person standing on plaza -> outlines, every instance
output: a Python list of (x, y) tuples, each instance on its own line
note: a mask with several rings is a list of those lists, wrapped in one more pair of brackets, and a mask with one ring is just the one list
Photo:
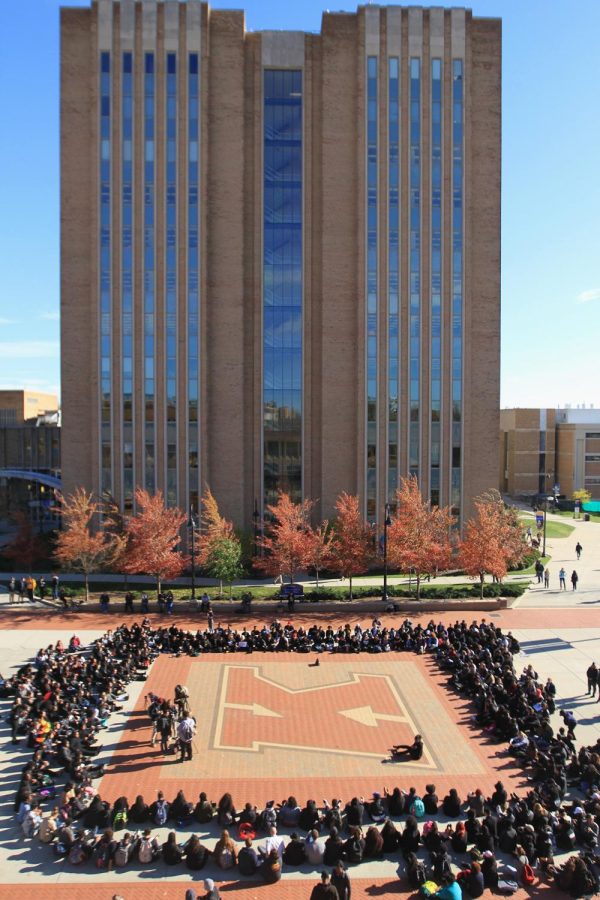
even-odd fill
[(579, 578), (578, 574), (577, 573), (574, 569), (571, 576), (571, 580), (572, 586), (573, 591), (577, 590), (577, 586)]
[(57, 574), (53, 574), (51, 579), (51, 583), (52, 599), (57, 601), (59, 598), (59, 577)]
[(547, 566), (544, 571), (544, 586), (546, 589), (549, 588), (550, 578), (550, 574), (549, 569)]
[(9, 603), (13, 605), (16, 601), (16, 594), (17, 592), (16, 581), (13, 575), (9, 581), (8, 585)]
[(196, 727), (196, 722), (189, 711), (185, 718), (181, 721), (177, 727), (177, 735), (180, 746), (180, 763), (187, 759), (192, 760), (192, 745)]
[(336, 888), (340, 900), (351, 900), (351, 883), (343, 862), (339, 859), (331, 875), (331, 884)]
[(339, 900), (339, 894), (336, 887), (331, 884), (329, 873), (324, 870), (321, 875), (321, 882), (313, 887), (310, 897), (310, 900)]
[(210, 634), (214, 634), (214, 614), (211, 606), (209, 602), (209, 607), (207, 615), (207, 620), (208, 630)]
[(587, 680), (587, 694), (594, 697), (598, 683), (598, 677), (599, 673), (595, 662), (593, 662), (588, 668), (586, 672)]
[(166, 711), (162, 710), (157, 717), (155, 724), (156, 732), (160, 738), (160, 749), (163, 754), (167, 754), (169, 747), (169, 741), (173, 733), (173, 719)]
[(578, 561), (580, 559), (582, 550), (583, 548), (579, 541), (578, 541), (575, 548), (576, 553)]
[(560, 590), (566, 590), (566, 572), (564, 568), (565, 567), (562, 567), (559, 572), (559, 586)]

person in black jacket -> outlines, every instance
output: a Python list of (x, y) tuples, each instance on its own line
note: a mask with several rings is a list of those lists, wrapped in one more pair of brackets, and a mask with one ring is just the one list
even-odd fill
[(136, 824), (143, 824), (149, 819), (149, 806), (146, 804), (142, 795), (137, 795), (135, 801), (129, 810), (129, 819)]
[(344, 851), (344, 844), (339, 834), (337, 828), (333, 827), (330, 832), (329, 836), (325, 842), (325, 849), (324, 862), (326, 865), (333, 866), (341, 859)]
[(331, 876), (331, 884), (337, 889), (339, 900), (351, 900), (351, 883), (349, 877), (342, 861), (339, 861), (336, 865)]
[(194, 810), (193, 816), (196, 821), (201, 824), (206, 824), (211, 821), (214, 816), (214, 808), (211, 802), (207, 800), (207, 796), (205, 792), (201, 792), (199, 795), (199, 799)]
[(168, 835), (167, 841), (162, 846), (162, 857), (164, 862), (170, 866), (179, 864), (183, 858), (184, 854), (184, 850), (177, 842), (177, 834), (172, 830)]
[(389, 819), (386, 819), (381, 830), (381, 835), (383, 842), (383, 849), (384, 853), (392, 853), (396, 851), (400, 842), (400, 833), (393, 822)]
[(455, 788), (451, 788), (445, 797), (443, 803), (443, 813), (450, 818), (458, 818), (461, 813), (462, 802)]
[(389, 816), (398, 817), (403, 815), (405, 811), (405, 796), (399, 787), (395, 787), (390, 795), (388, 788), (384, 788), (384, 794), (386, 799)]
[(246, 838), (244, 846), (239, 850), (237, 862), (240, 874), (246, 876), (251, 876), (256, 872), (260, 864), (260, 860), (252, 845), (252, 839)]
[(363, 798), (353, 797), (351, 801), (346, 805), (345, 810), (347, 825), (348, 831), (351, 826), (362, 826), (364, 818), (364, 802)]
[(210, 852), (206, 847), (202, 845), (197, 835), (193, 834), (189, 839), (184, 846), (185, 854), (185, 860), (187, 868), (194, 871), (201, 870), (206, 864), (210, 856)]
[(306, 860), (306, 854), (304, 842), (303, 840), (299, 838), (298, 834), (294, 832), (291, 836), (290, 840), (286, 846), (283, 853), (283, 861), (286, 865), (295, 866), (301, 866)]
[(309, 798), (306, 805), (301, 811), (299, 821), (299, 828), (303, 831), (308, 832), (315, 828), (320, 829), (321, 823), (321, 817), (315, 801)]
[(410, 852), (416, 852), (419, 846), (421, 838), (417, 822), (414, 816), (410, 815), (406, 818), (404, 831), (402, 833), (400, 841), (400, 845), (404, 855)]
[(435, 815), (438, 811), (438, 797), (436, 793), (435, 785), (429, 783), (426, 787), (426, 791), (423, 797), (422, 797), (426, 814), (431, 815)]
[[(363, 858), (365, 847), (365, 841), (361, 833), (359, 826), (349, 826), (348, 830), (350, 835), (343, 846), (343, 858), (349, 863), (354, 865), (360, 863)], [(326, 842), (325, 861), (327, 864), (327, 844)]]

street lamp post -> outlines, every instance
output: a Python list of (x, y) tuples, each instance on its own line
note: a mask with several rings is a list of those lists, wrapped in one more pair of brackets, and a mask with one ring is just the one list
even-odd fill
[(388, 528), (391, 524), (391, 521), (389, 513), (390, 509), (389, 503), (386, 503), (384, 508), (385, 512), (384, 522), (383, 545), (384, 567), (384, 576), (382, 598), (384, 602), (388, 600), (387, 587), (388, 565), (388, 558), (387, 553), (388, 545), (387, 532)]
[(195, 540), (196, 522), (194, 518), (194, 514), (193, 506), (190, 506), (189, 513), (188, 523), (191, 533), (191, 566), (192, 564), (191, 579), (192, 584), (191, 597), (193, 601), (196, 597), (195, 590)]

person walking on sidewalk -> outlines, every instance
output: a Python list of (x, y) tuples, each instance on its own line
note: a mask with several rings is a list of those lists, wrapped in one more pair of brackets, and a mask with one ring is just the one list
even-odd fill
[(572, 586), (573, 591), (577, 590), (577, 586), (579, 578), (578, 574), (577, 573), (574, 569), (571, 576), (571, 580)]
[(559, 572), (559, 586), (560, 590), (566, 590), (566, 572), (564, 568), (565, 567), (562, 567)]
[(537, 583), (542, 583), (543, 576), (544, 572), (544, 568), (543, 564), (539, 558), (535, 564), (535, 571), (537, 579)]
[(595, 662), (591, 662), (593, 663), (588, 667), (586, 674), (587, 678), (587, 694), (594, 697), (598, 683), (598, 677), (599, 673)]
[(549, 569), (547, 566), (544, 571), (544, 586), (546, 589), (549, 588), (550, 578), (550, 574)]
[(578, 561), (580, 559), (582, 550), (582, 546), (578, 540), (575, 549)]

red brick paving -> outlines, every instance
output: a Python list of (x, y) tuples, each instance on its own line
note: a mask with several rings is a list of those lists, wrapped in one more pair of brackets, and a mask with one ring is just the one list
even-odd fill
[[(419, 612), (416, 602), (414, 611), (391, 614), (378, 613), (378, 617), (388, 626), (397, 625), (407, 617), (416, 622), (434, 621), (450, 624), (463, 619), (469, 621), (485, 619), (504, 629), (575, 628), (598, 627), (598, 610), (578, 607), (549, 609), (529, 608), (511, 608), (483, 613), (471, 610), (443, 612)], [(142, 614), (125, 615), (121, 609), (105, 614), (91, 610), (66, 613), (34, 611), (27, 608), (4, 606), (0, 611), (0, 628), (56, 630), (63, 627), (69, 631), (80, 629), (103, 629), (114, 628), (124, 622), (142, 621)], [(297, 625), (310, 625), (319, 620), (334, 625), (359, 622), (363, 624), (371, 621), (376, 612), (353, 608), (350, 602), (346, 606), (329, 608), (302, 607), (290, 616), (286, 610), (261, 611), (258, 605), (251, 617), (242, 616), (234, 610), (215, 615), (215, 622), (238, 627), (268, 624), (277, 618), (284, 622), (290, 620)], [(206, 617), (199, 614), (194, 616), (185, 610), (169, 618), (152, 612), (148, 617), (153, 627), (173, 623), (193, 630), (206, 627)]]
[[(120, 796), (141, 793), (149, 803), (159, 788), (171, 799), (181, 787), (191, 800), (203, 789), (215, 801), (228, 789), (238, 806), (249, 800), (262, 807), (268, 799), (280, 800), (293, 793), (302, 804), (307, 799), (337, 796), (346, 800), (355, 794), (365, 794), (398, 784), (405, 789), (412, 785), (421, 791), (433, 780), (441, 795), (454, 786), (464, 795), (476, 787), (490, 793), (499, 777), (514, 791), (523, 787), (521, 772), (513, 768), (504, 756), (496, 756), (498, 746), (489, 742), (476, 727), (471, 731), (471, 711), (467, 702), (454, 696), (443, 686), (446, 678), (429, 658), (406, 653), (397, 656), (397, 665), (407, 669), (407, 677), (417, 669), (424, 689), (413, 695), (423, 708), (408, 711), (417, 719), (428, 723), (424, 730), (426, 747), (437, 742), (439, 759), (435, 768), (420, 770), (404, 762), (385, 766), (377, 756), (366, 759), (351, 753), (325, 758), (324, 754), (302, 752), (302, 748), (266, 749), (264, 753), (242, 753), (215, 750), (205, 734), (211, 726), (201, 727), (210, 712), (198, 711), (199, 730), (194, 761), (180, 764), (175, 756), (163, 757), (157, 746), (150, 747), (150, 721), (144, 711), (144, 694), (150, 690), (161, 696), (172, 696), (175, 683), (187, 683), (193, 699), (196, 688), (208, 696), (214, 667), (249, 660), (239, 654), (220, 657), (209, 655), (195, 659), (159, 657), (113, 756), (111, 767), (99, 786), (103, 798), (113, 800)], [(353, 720), (337, 715), (332, 725), (325, 716), (320, 728), (320, 745), (350, 747), (359, 728)], [(300, 670), (292, 673), (299, 680), (307, 665), (306, 658), (293, 654), (254, 654), (251, 658), (251, 666), (282, 666)], [(340, 655), (324, 657), (318, 673), (327, 681), (327, 670), (358, 663), (363, 657)], [(281, 719), (257, 717), (256, 726), (262, 730), (264, 723), (281, 727)], [(435, 733), (442, 716), (439, 710), (444, 710), (449, 733)], [(271, 707), (275, 701), (254, 691), (254, 701)], [(301, 728), (304, 717), (315, 714), (298, 704), (298, 718)], [(386, 667), (394, 664), (393, 656), (386, 654), (379, 665)], [(377, 665), (372, 656), (366, 657), (373, 667)], [(386, 730), (386, 748), (392, 743)], [(378, 729), (361, 728), (370, 734)], [(398, 681), (402, 684), (402, 672), (399, 668)], [(315, 737), (309, 730), (309, 744)], [(380, 712), (377, 698), (372, 700)], [(281, 743), (288, 742), (283, 733)]]
[[(183, 900), (187, 887), (194, 887), (200, 899), (204, 894), (202, 879), (198, 878), (186, 882), (168, 883), (168, 875), (161, 879), (145, 878), (143, 884), (123, 881), (92, 883), (95, 876), (93, 872), (82, 872), (82, 884), (45, 884), (41, 891), (25, 885), (0, 886), (0, 900), (15, 900), (18, 896), (26, 900), (38, 896), (48, 900), (110, 900), (116, 894), (127, 900)], [(274, 885), (266, 885), (255, 882), (241, 882), (217, 883), (223, 897), (231, 895), (242, 900), (309, 900), (312, 887), (317, 883), (316, 879), (293, 880), (285, 879)], [(400, 896), (418, 899), (418, 894), (406, 889), (405, 882), (395, 879), (368, 879), (358, 877), (359, 869), (349, 869), (353, 900), (370, 900), (375, 897)], [(569, 896), (545, 882), (536, 882), (529, 891), (519, 890), (513, 896), (514, 900), (542, 897), (546, 900), (564, 900)], [(484, 898), (491, 898), (493, 894), (486, 892)], [(90, 884), (83, 882), (87, 875)]]

